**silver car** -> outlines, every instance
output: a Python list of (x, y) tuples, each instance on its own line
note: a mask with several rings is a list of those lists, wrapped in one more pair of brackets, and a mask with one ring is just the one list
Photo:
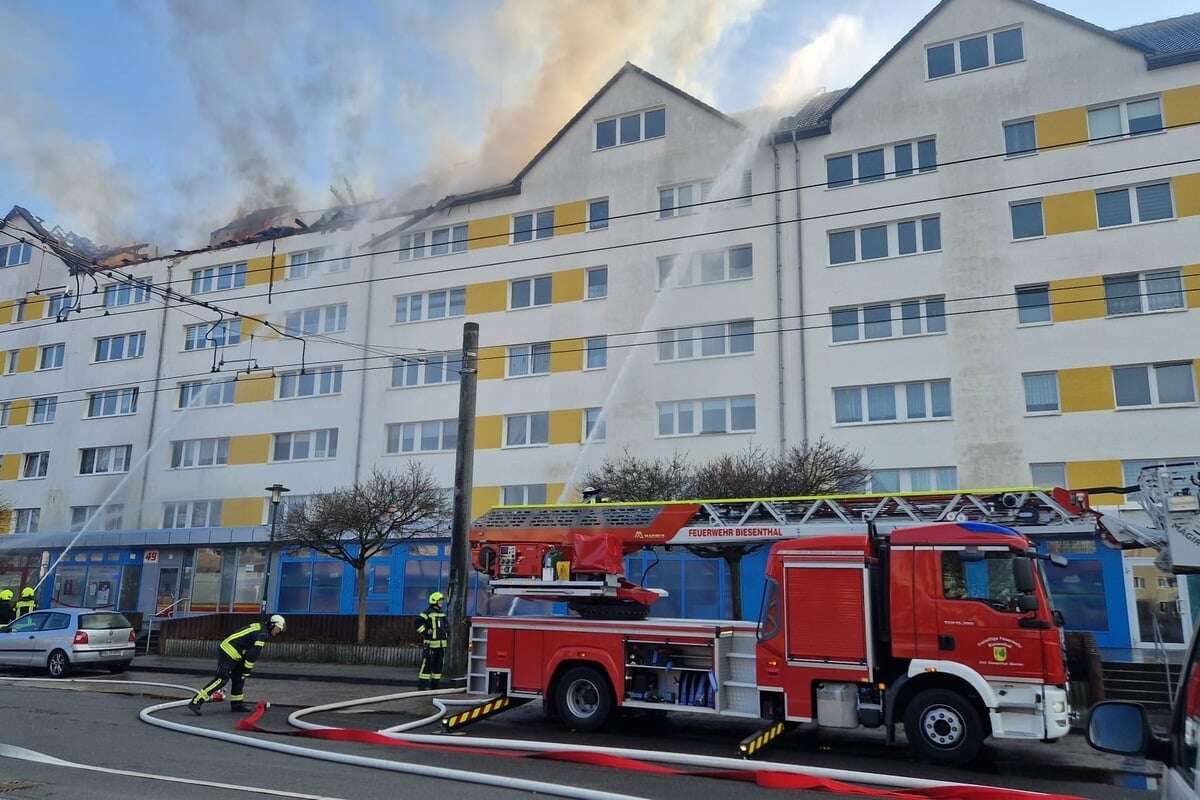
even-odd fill
[(30, 613), (0, 628), (0, 665), (41, 668), (55, 678), (64, 677), (75, 667), (105, 668), (114, 673), (122, 672), (130, 665), (136, 650), (134, 629), (128, 619), (119, 613), (86, 609), (55, 608)]

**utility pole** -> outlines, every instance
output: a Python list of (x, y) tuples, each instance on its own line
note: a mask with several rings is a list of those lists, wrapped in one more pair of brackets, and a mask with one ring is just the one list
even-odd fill
[(476, 401), (479, 324), (467, 321), (463, 327), (463, 337), (456, 456), (447, 616), (448, 626), (448, 660), (444, 667), (446, 675), (452, 679), (464, 677), (467, 673), (469, 634), (466, 618), (466, 597), (469, 587), (469, 547), (468, 534), (471, 521), (471, 503), (475, 441)]

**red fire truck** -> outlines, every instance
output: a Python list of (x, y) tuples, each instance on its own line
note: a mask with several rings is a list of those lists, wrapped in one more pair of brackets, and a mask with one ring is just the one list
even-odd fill
[[(973, 760), (986, 736), (1053, 741), (1069, 732), (1067, 678), (1060, 617), (1053, 611), (1031, 539), (1020, 530), (1095, 536), (1099, 528), (1083, 497), (1056, 490), (1012, 490), (1004, 492), (495, 508), (478, 520), (472, 531), (473, 560), (497, 593), (566, 601), (587, 616), (474, 618), (468, 683), (471, 692), (537, 700), (572, 729), (592, 730), (602, 726), (618, 706), (765, 720), (766, 728), (741, 743), (748, 756), (795, 723), (836, 728), (885, 727), (890, 740), (900, 722), (914, 751), (932, 760), (958, 763)], [(637, 618), (637, 604), (649, 605), (660, 594), (626, 581), (620, 555), (642, 546), (687, 542), (762, 543), (770, 547), (760, 618), (754, 622)]]

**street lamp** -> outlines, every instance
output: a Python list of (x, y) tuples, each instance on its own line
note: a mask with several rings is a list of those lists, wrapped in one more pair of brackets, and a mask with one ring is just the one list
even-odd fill
[(291, 491), (278, 482), (264, 489), (269, 493), (269, 499), (271, 506), (269, 537), (266, 559), (263, 592), (263, 597), (260, 609), (261, 613), (265, 615), (268, 602), (272, 559), (275, 540), (279, 507), (284, 493)]

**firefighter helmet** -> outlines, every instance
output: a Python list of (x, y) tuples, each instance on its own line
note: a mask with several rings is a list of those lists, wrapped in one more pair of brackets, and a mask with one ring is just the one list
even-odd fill
[(274, 628), (278, 628), (281, 633), (286, 629), (286, 622), (283, 616), (278, 614), (272, 614), (269, 619), (269, 625)]
[(444, 594), (438, 591), (435, 591), (429, 595), (429, 604), (436, 604), (442, 602), (444, 599)]
[(35, 595), (35, 590), (31, 587), (24, 587), (21, 592), (21, 596), (23, 599), (28, 598), (33, 598)]

